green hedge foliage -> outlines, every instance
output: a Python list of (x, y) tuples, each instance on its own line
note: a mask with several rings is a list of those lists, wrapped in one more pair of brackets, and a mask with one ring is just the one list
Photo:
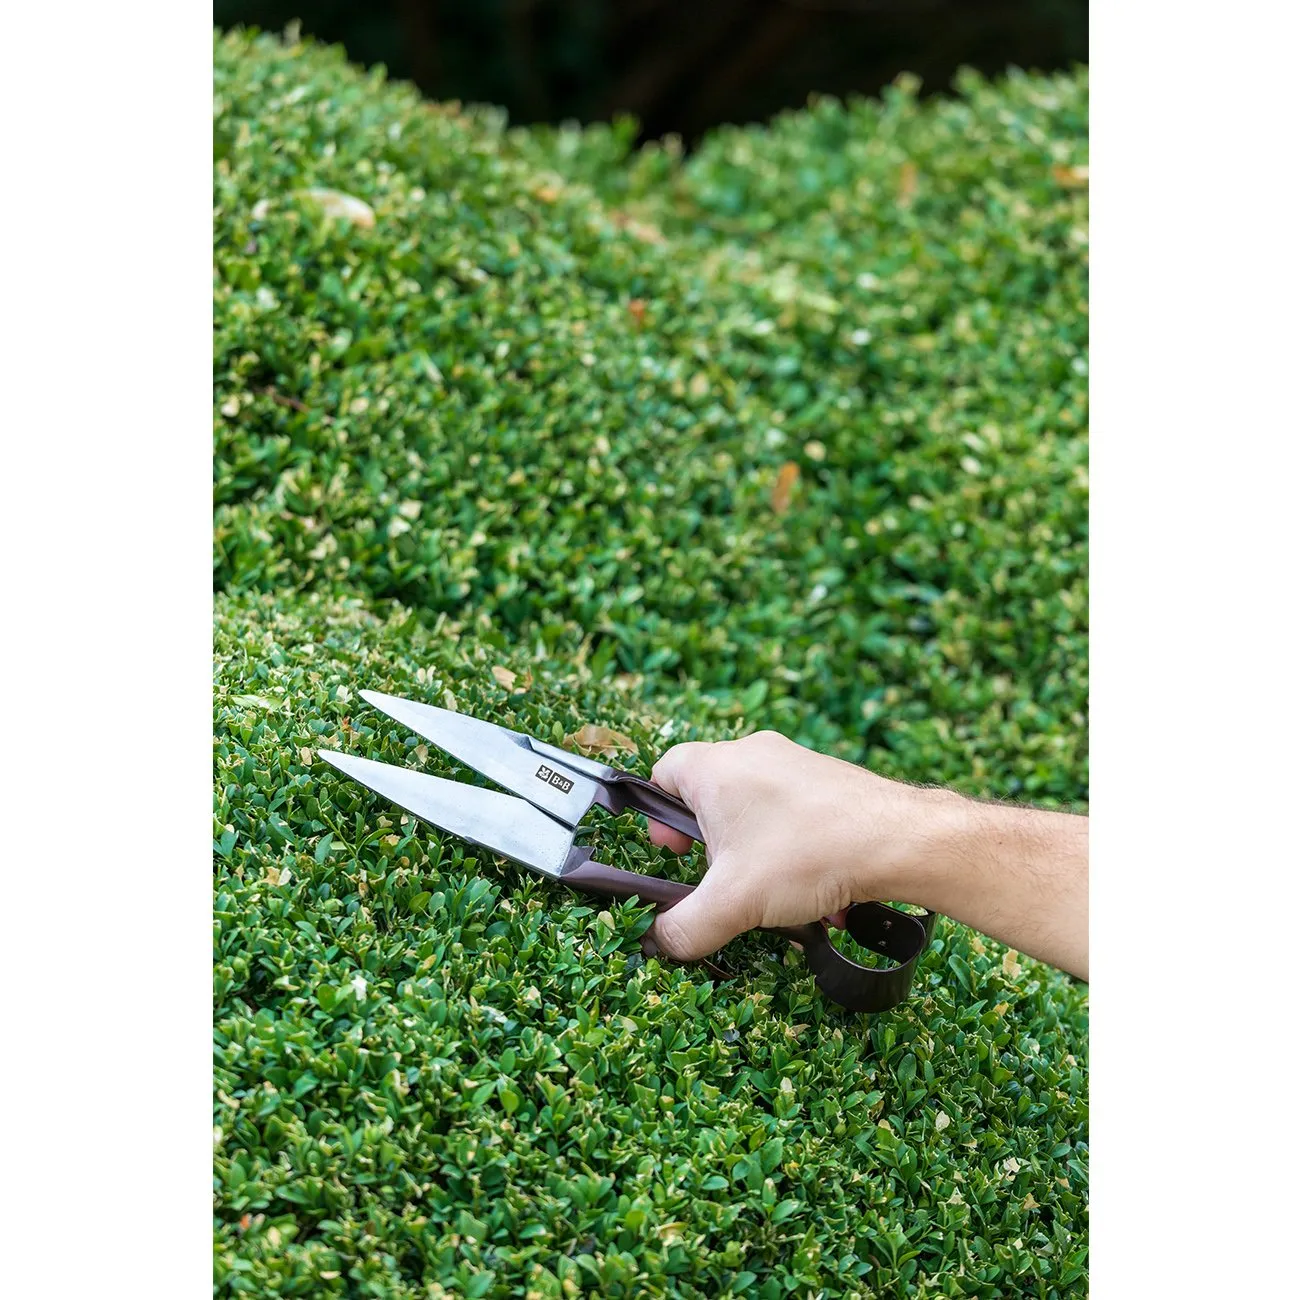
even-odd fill
[[(355, 699), (363, 685), (431, 699), (560, 740), (589, 721), (626, 733), (641, 771), (671, 742), (769, 727), (907, 779), (1081, 807), (1086, 797), (1086, 228), (1084, 78), (969, 80), (958, 98), (920, 105), (903, 85), (882, 103), (817, 103), (764, 129), (719, 132), (688, 160), (663, 147), (629, 153), (626, 130), (509, 131), (496, 113), (436, 104), (348, 67), (340, 53), (235, 33), (216, 40), (216, 1282), (221, 1295), (1061, 1295), (1083, 1292), (1086, 1225), (1086, 994), (1077, 986), (946, 921), (905, 1008), (856, 1022), (822, 1001), (796, 956), (757, 936), (735, 945), (734, 982), (640, 958), (641, 907), (598, 908), (440, 837), (310, 761), (318, 743), (451, 774), (453, 768)], [(689, 877), (700, 869), (650, 848), (633, 819), (596, 819), (596, 845), (616, 865)]]

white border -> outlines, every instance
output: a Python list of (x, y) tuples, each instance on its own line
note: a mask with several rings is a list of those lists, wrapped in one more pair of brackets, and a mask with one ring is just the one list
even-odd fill
[[(138, 1297), (210, 1293), (209, 839), (210, 13), (196, 6), (133, 4), (6, 14), (0, 224), (5, 260), (3, 379), (6, 825), (3, 862), (6, 994), (4, 1222), (7, 1287), (17, 1294), (84, 1296), (126, 1286)], [(1162, 5), (1132, 1), (1093, 6), (1093, 1100), (1094, 1282), (1098, 1296), (1281, 1294), (1289, 1288), (1296, 1160), (1289, 948), (1295, 910), (1296, 705), (1297, 325), (1296, 9), (1281, 4)]]
[(1092, 8), (1092, 838), (1092, 1090), (1093, 1294), (1106, 1297), (1268, 1295), (1295, 1289), (1284, 1252), (1294, 1239), (1297, 1199), (1291, 948), (1300, 855), (1287, 825), (1296, 808), (1296, 700), (1297, 338), (1296, 7), (1278, 4), (1129, 3)]
[(211, 1295), (210, 902), (211, 13), (202, 6), (158, 4), (22, 6), (6, 10), (0, 100), (3, 393), (4, 723), (6, 842), (2, 852), (5, 1000), (3, 1207), (6, 1293), (18, 1296)]

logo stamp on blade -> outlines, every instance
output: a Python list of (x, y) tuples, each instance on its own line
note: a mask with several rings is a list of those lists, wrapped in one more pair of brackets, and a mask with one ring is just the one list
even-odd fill
[(537, 778), (558, 789), (565, 794), (569, 793), (573, 787), (573, 781), (556, 772), (548, 766), (542, 764), (536, 774)]

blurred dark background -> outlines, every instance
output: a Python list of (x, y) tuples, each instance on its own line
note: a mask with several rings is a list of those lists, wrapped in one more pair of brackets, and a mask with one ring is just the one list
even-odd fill
[(944, 91), (958, 67), (968, 65), (993, 75), (1011, 66), (1048, 71), (1087, 59), (1087, 0), (369, 0), (215, 0), (214, 21), (222, 29), (240, 24), (278, 31), (297, 18), (305, 35), (344, 45), (353, 62), (385, 65), (393, 77), (414, 80), (429, 97), (504, 105), (513, 123), (607, 120), (626, 112), (640, 120), (643, 138), (678, 133), (689, 143), (714, 124), (765, 120), (783, 108), (802, 106), (809, 93), (874, 93), (904, 70), (922, 76), (924, 92)]

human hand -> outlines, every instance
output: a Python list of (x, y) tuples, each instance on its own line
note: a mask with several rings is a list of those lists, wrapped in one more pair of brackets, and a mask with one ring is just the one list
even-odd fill
[[(659, 915), (647, 937), (659, 952), (680, 960), (693, 960), (716, 950), (737, 935), (755, 927), (791, 926), (826, 918), (839, 925), (849, 904), (879, 898), (907, 900), (907, 879), (923, 856), (943, 804), (958, 797), (891, 781), (843, 761), (812, 751), (768, 730), (728, 742), (680, 744), (665, 753), (654, 767), (652, 780), (692, 808), (704, 836), (709, 869), (691, 896)], [(685, 853), (694, 842), (681, 833), (651, 820), (651, 842)]]
[[(751, 928), (793, 926), (824, 918), (839, 926), (850, 903), (877, 900), (911, 903), (951, 916), (1017, 949), (1088, 979), (1088, 818), (1073, 814), (980, 802), (951, 791), (903, 784), (807, 749), (773, 732), (761, 732), (730, 742), (681, 744), (666, 752), (653, 769), (652, 780), (690, 806), (704, 837), (709, 870), (691, 894), (656, 918), (646, 945), (679, 960), (695, 960)], [(651, 820), (651, 841), (686, 853), (693, 840)]]

